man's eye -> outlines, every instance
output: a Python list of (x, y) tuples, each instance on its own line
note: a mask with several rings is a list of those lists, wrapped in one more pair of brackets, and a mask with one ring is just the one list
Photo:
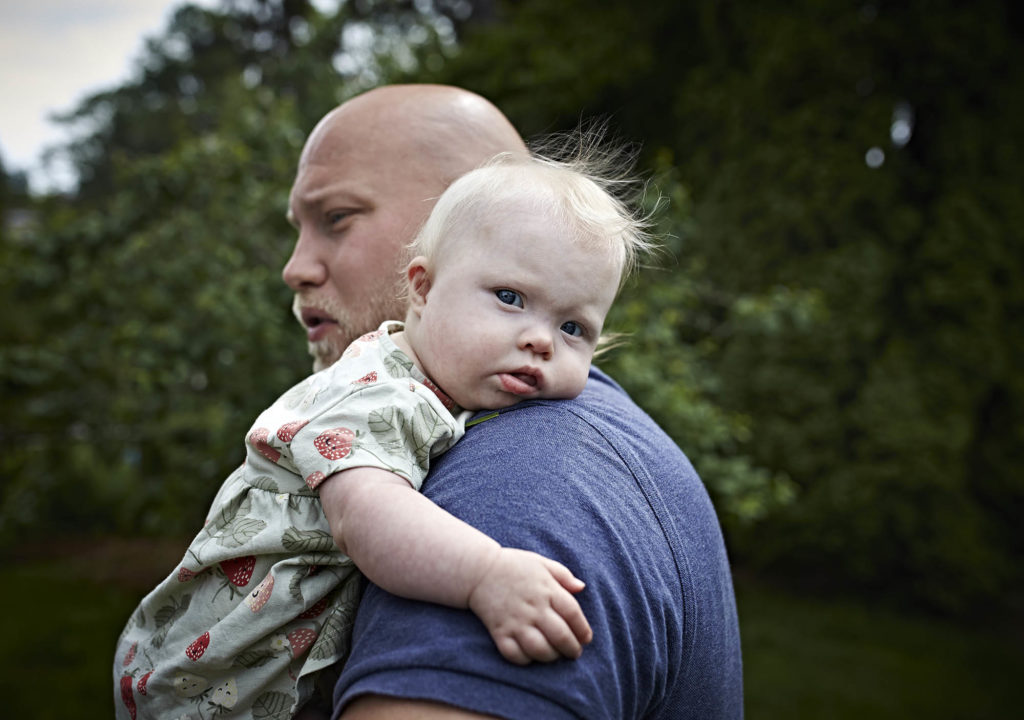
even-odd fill
[(495, 294), (500, 302), (522, 308), (524, 305), (521, 297), (519, 293), (515, 291), (507, 289), (500, 289), (495, 291)]
[(579, 337), (583, 336), (583, 327), (572, 321), (564, 323), (561, 327), (561, 331), (571, 336)]
[(346, 211), (333, 211), (326, 214), (326, 221), (329, 226), (334, 226), (348, 218), (350, 213)]

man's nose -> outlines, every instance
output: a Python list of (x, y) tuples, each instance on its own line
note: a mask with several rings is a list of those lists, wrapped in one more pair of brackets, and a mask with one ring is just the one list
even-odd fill
[(528, 350), (540, 356), (546, 360), (550, 359), (553, 351), (553, 344), (552, 335), (550, 329), (540, 323), (534, 323), (525, 328), (520, 336), (519, 345), (521, 349)]
[(293, 251), (282, 271), (282, 277), (285, 283), (293, 290), (298, 291), (304, 288), (317, 287), (325, 283), (328, 275), (327, 267), (318, 251), (319, 242), (309, 233), (300, 231)]

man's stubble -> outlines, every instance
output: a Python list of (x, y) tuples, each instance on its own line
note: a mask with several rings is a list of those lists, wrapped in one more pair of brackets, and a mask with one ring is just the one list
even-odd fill
[(318, 372), (330, 366), (339, 359), (347, 346), (364, 334), (374, 331), (386, 320), (404, 320), (407, 307), (407, 301), (404, 282), (398, 276), (390, 291), (380, 293), (356, 308), (347, 308), (335, 299), (296, 295), (293, 302), (293, 312), (298, 319), (300, 307), (315, 307), (327, 313), (337, 321), (337, 325), (323, 339), (308, 343), (308, 351), (314, 360), (313, 371)]

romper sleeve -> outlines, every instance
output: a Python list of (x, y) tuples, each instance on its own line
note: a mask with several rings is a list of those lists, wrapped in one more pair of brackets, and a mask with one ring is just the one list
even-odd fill
[(342, 400), (326, 408), (296, 430), (288, 443), (293, 465), (312, 490), (333, 473), (356, 467), (376, 467), (398, 474), (418, 491), (428, 471), (430, 459), (447, 449), (464, 434), (464, 421), (453, 416), (429, 388), (410, 378), (396, 378), (370, 384), (346, 395)]

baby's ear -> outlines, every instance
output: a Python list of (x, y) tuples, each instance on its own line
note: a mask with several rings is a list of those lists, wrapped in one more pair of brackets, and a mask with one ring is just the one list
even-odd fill
[(430, 265), (428, 259), (422, 256), (418, 256), (409, 263), (406, 269), (406, 275), (408, 286), (408, 293), (411, 309), (418, 314), (425, 304), (431, 286)]

